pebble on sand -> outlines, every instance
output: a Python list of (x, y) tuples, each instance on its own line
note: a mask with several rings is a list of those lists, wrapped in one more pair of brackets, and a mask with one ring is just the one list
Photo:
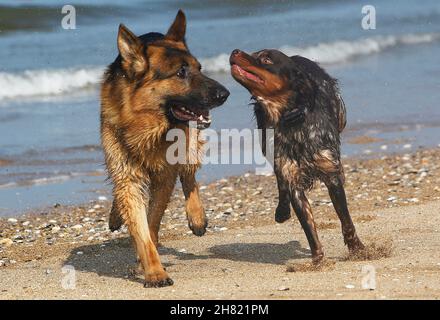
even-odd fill
[(52, 228), (51, 233), (53, 234), (57, 233), (62, 229), (58, 226), (56, 226)]
[(287, 287), (281, 287), (277, 289), (279, 290), (277, 291), (288, 291), (291, 289)]
[(1, 239), (0, 242), (0, 246), (8, 247), (12, 245), (13, 244), (13, 240), (12, 240), (8, 238), (4, 238), (6, 239)]

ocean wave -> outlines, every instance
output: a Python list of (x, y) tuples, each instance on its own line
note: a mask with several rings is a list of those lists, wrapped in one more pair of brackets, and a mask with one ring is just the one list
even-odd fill
[(301, 55), (318, 62), (322, 64), (338, 64), (346, 62), (356, 57), (365, 56), (376, 54), (388, 49), (404, 45), (414, 45), (434, 42), (440, 40), (440, 34), (434, 33), (429, 34), (410, 34), (399, 36), (380, 36), (362, 39), (354, 41), (338, 41), (330, 43), (325, 43), (310, 47), (304, 48), (298, 48), (286, 46), (279, 49), (289, 56), (296, 55)]
[[(440, 40), (440, 33), (428, 33), (426, 34), (409, 34), (398, 36), (379, 36), (360, 39), (352, 41), (337, 41), (325, 43), (321, 43), (313, 46), (304, 47), (282, 46), (279, 50), (289, 56), (300, 55), (325, 65), (337, 64), (341, 64), (361, 56), (366, 56), (379, 53), (385, 50), (404, 45), (414, 45), (434, 42)], [(214, 73), (223, 72), (229, 72), (229, 54), (220, 54), (219, 56), (200, 60), (203, 66), (205, 71)]]
[(51, 184), (61, 183), (66, 181), (72, 178), (72, 176), (70, 175), (58, 175), (49, 177), (44, 177), (33, 179), (24, 180), (18, 181), (13, 181), (7, 182), (3, 184), (0, 184), (0, 189), (14, 188), (16, 187), (37, 186)]
[(10, 99), (19, 98), (63, 95), (75, 93), (77, 91), (97, 86), (102, 76), (104, 68), (98, 67), (91, 68), (50, 70), (39, 70), (25, 71), (21, 73), (10, 73), (0, 72), (0, 99)]
[[(75, 179), (87, 177), (96, 177), (105, 175), (105, 171), (100, 169), (93, 171), (67, 172), (59, 174), (50, 174), (45, 173), (39, 174), (35, 174), (25, 173), (21, 175), (14, 174), (12, 177), (7, 175), (0, 175), (0, 189), (4, 189), (20, 187), (38, 186), (52, 184), (58, 184), (66, 182), (70, 180)], [(9, 180), (13, 177), (13, 181)]]
[[(89, 88), (94, 88), (98, 86), (105, 67), (94, 67), (90, 68), (50, 70), (36, 70), (19, 73), (0, 73), (0, 99), (6, 100), (36, 97), (56, 96), (70, 94)], [(401, 46), (435, 42), (440, 40), (440, 33), (430, 33), (426, 34), (409, 34), (398, 36), (379, 36), (349, 41), (338, 41), (318, 44), (313, 46), (303, 47), (284, 46), (278, 49), (288, 55), (301, 55), (325, 65), (342, 64), (355, 58), (379, 53), (386, 50)], [(229, 73), (229, 54), (224, 53), (213, 57), (200, 59), (204, 71), (210, 73)]]

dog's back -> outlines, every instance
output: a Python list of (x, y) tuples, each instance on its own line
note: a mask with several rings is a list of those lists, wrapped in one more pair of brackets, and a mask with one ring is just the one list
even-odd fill
[(340, 94), (337, 80), (333, 78), (322, 68), (316, 63), (304, 57), (296, 55), (290, 58), (296, 67), (305, 74), (320, 88), (321, 92), (311, 92), (318, 95), (310, 99), (322, 97), (323, 99), (327, 100), (328, 104), (324, 102), (319, 105), (322, 107), (328, 107), (330, 112), (332, 112), (337, 121), (338, 130), (340, 134), (346, 126), (346, 111), (345, 104)]

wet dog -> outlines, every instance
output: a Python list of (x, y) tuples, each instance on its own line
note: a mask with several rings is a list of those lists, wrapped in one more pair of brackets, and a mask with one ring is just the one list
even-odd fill
[[(185, 205), (189, 226), (198, 237), (205, 233), (207, 222), (204, 210), (199, 197), (198, 185), (195, 179), (196, 170), (200, 167), (202, 142), (198, 130), (209, 127), (211, 121), (209, 113), (212, 108), (222, 105), (230, 94), (222, 85), (202, 74), (200, 64), (190, 52), (185, 42), (186, 18), (180, 10), (173, 23), (166, 34), (150, 33), (137, 37), (123, 25), (120, 26), (117, 41), (119, 55), (105, 72), (101, 93), (101, 137), (109, 176), (113, 183), (113, 205), (111, 211), (109, 225), (111, 230), (116, 230), (124, 223), (128, 226), (145, 278), (145, 287), (160, 287), (174, 284), (162, 266), (157, 250), (158, 234), (161, 221), (178, 177), (181, 181), (186, 201)], [(184, 158), (195, 156), (195, 161), (173, 164), (167, 160), (167, 150), (173, 142), (166, 139), (166, 135), (172, 129), (182, 129), (188, 142), (191, 131), (196, 137), (196, 143), (186, 145)], [(196, 128), (189, 128), (189, 122), (194, 123)]]
[(275, 214), (276, 221), (282, 223), (291, 217), (290, 209), (291, 205), (306, 235), (311, 249), (313, 261), (319, 263), (325, 255), (318, 236), (310, 204), (306, 196), (306, 191), (310, 190), (317, 179), (325, 183), (334, 207), (341, 222), (344, 240), (350, 251), (355, 251), (365, 248), (358, 237), (348, 209), (344, 186), (344, 173), (340, 158), (340, 134), (346, 126), (346, 109), (339, 92), (337, 81), (330, 76), (317, 64), (301, 56), (288, 57), (278, 50), (263, 50), (250, 55), (237, 49), (232, 52), (230, 59), (232, 77), (250, 92), (255, 101), (254, 110), (258, 127), (264, 131), (269, 128), (274, 128), (274, 167), (279, 193), (279, 201)]

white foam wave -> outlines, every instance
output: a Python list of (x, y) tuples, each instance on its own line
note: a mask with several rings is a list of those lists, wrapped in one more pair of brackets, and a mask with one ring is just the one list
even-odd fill
[(19, 73), (12, 73), (0, 72), (0, 99), (5, 99), (22, 98), (40, 96), (52, 96), (63, 95), (77, 92), (79, 90), (89, 88), (98, 84), (103, 72), (103, 68), (94, 67), (89, 69), (82, 68), (78, 69), (41, 70), (30, 70)]
[(203, 71), (205, 72), (214, 73), (225, 72), (229, 72), (230, 67), (229, 63), (229, 59), (230, 55), (225, 53), (224, 53), (217, 56), (209, 58), (200, 59), (200, 62), (203, 67)]
[(57, 175), (59, 176), (45, 177), (41, 178), (33, 179), (29, 181), (28, 182), (29, 185), (44, 185), (48, 184), (59, 183), (64, 182), (72, 178), (71, 177), (70, 175)]
[[(56, 96), (70, 94), (92, 87), (97, 87), (104, 71), (104, 67), (95, 67), (91, 68), (25, 71), (21, 73), (12, 73), (0, 72), (0, 100), (20, 99), (24, 98)], [(340, 64), (360, 56), (368, 56), (395, 47), (403, 45), (414, 45), (433, 42), (440, 40), (440, 33), (430, 33), (428, 34), (409, 34), (398, 36), (379, 36), (349, 41), (339, 41), (324, 43), (302, 48), (300, 47), (284, 46), (279, 49), (288, 55), (301, 55), (323, 64)], [(201, 59), (204, 71), (211, 73), (229, 72), (229, 54), (224, 53), (214, 57)]]
[(354, 41), (338, 41), (330, 43), (325, 43), (306, 48), (298, 48), (287, 46), (285, 46), (279, 49), (289, 56), (296, 55), (302, 55), (312, 60), (317, 61), (323, 64), (334, 64), (343, 63), (358, 56), (366, 56), (378, 53), (391, 48), (403, 45), (414, 45), (424, 43), (428, 43), (436, 41), (440, 39), (440, 34), (422, 34), (418, 35), (412, 34), (400, 36), (380, 36), (362, 39)]
[(35, 186), (51, 184), (57, 183), (61, 183), (71, 179), (71, 176), (67, 175), (58, 175), (60, 176), (45, 177), (39, 178), (20, 181), (16, 181), (10, 182), (4, 184), (0, 184), (0, 189), (6, 188), (10, 188), (28, 186)]
[[(290, 56), (295, 55), (300, 55), (326, 65), (343, 63), (360, 56), (366, 56), (379, 53), (385, 50), (402, 45), (415, 45), (424, 43), (428, 43), (440, 40), (440, 33), (430, 33), (428, 34), (409, 34), (398, 36), (379, 36), (360, 39), (352, 41), (338, 41), (326, 43), (321, 43), (313, 46), (305, 47), (282, 46), (279, 50)], [(201, 61), (205, 71), (210, 72), (229, 72), (229, 55), (225, 54), (221, 54), (216, 57), (205, 59)]]
[(87, 176), (95, 172), (72, 172), (70, 173), (57, 175), (35, 178), (28, 179), (24, 179), (17, 181), (12, 181), (1, 184), (0, 182), (0, 189), (13, 188), (17, 187), (38, 186), (52, 184), (57, 184), (62, 183), (75, 178)]

